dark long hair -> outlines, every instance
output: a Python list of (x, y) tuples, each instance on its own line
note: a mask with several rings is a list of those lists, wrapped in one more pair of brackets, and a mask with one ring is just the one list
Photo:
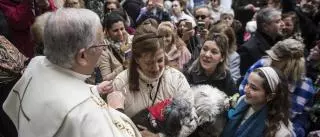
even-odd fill
[(125, 24), (125, 20), (116, 12), (118, 11), (112, 11), (111, 13), (105, 14), (104, 19), (102, 24), (103, 26), (103, 30), (107, 30), (111, 29), (113, 24), (118, 23), (120, 21), (124, 23), (122, 24)]
[(139, 74), (137, 70), (139, 66), (136, 61), (137, 59), (141, 57), (143, 53), (153, 53), (157, 52), (158, 49), (164, 49), (163, 43), (160, 39), (161, 37), (157, 34), (157, 29), (152, 26), (148, 25), (143, 25), (137, 28), (135, 36), (133, 37), (132, 48), (132, 57), (129, 68), (129, 90), (135, 92), (140, 90), (139, 87)]
[[(211, 33), (205, 41), (215, 41), (216, 44), (219, 49), (220, 49), (221, 55), (223, 57), (223, 61), (218, 64), (217, 65), (215, 72), (214, 70), (214, 75), (217, 76), (221, 76), (225, 77), (226, 75), (226, 70), (228, 70), (227, 61), (229, 45), (228, 44), (228, 39), (226, 35), (222, 33)], [(188, 70), (189, 73), (195, 73), (199, 74), (203, 73), (204, 69), (203, 71), (201, 64), (200, 63), (200, 57), (198, 57), (191, 65)]]
[(273, 94), (268, 83), (267, 79), (265, 75), (261, 70), (257, 69), (254, 70), (254, 72), (264, 79), (263, 84), (263, 88), (264, 88), (266, 93), (265, 93), (267, 98), (270, 96), (271, 100), (267, 102), (267, 108), (268, 110), (267, 115), (267, 119), (265, 122), (266, 127), (264, 131), (264, 133), (265, 137), (274, 137), (276, 133), (280, 128), (280, 122), (282, 121), (286, 127), (287, 126), (289, 125), (289, 110), (290, 106), (289, 99), (289, 92), (288, 85), (287, 81), (282, 73), (276, 69), (273, 68), (277, 73), (280, 79), (280, 81), (276, 88), (275, 94)]

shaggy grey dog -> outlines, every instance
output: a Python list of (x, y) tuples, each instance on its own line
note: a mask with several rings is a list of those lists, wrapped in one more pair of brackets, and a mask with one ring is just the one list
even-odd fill
[[(151, 131), (156, 132), (154, 133), (160, 132), (169, 137), (187, 137), (189, 136), (204, 137), (208, 136), (209, 137), (219, 136), (224, 126), (225, 122), (225, 114), (226, 109), (229, 105), (229, 100), (226, 94), (218, 89), (208, 85), (199, 85), (191, 88), (187, 91), (180, 94), (175, 95), (169, 102), (165, 103), (166, 104), (161, 111), (163, 114), (163, 120), (159, 121), (154, 118), (150, 117), (151, 112), (149, 111), (152, 109), (147, 109), (142, 112), (136, 116), (132, 118), (135, 123), (147, 127)], [(155, 105), (155, 106), (164, 104), (161, 102)], [(154, 107), (158, 109), (160, 107)]]
[(193, 136), (202, 137), (207, 137), (205, 136), (214, 137), (218, 137), (223, 130), (226, 120), (226, 116), (224, 115), (226, 111), (226, 110), (229, 106), (229, 99), (227, 95), (223, 92), (218, 89), (208, 85), (200, 85), (191, 88), (191, 92), (193, 93), (194, 102), (194, 106), (196, 110), (196, 113), (198, 117), (198, 128), (197, 133), (194, 133)]

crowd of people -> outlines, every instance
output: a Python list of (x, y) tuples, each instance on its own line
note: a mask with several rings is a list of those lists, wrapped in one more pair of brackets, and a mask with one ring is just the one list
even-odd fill
[[(209, 137), (213, 136), (230, 137), (313, 137), (320, 136), (320, 63), (320, 0), (171, 0), (6, 0), (0, 0), (0, 7), (0, 128), (0, 137), (35, 136), (82, 137), (159, 137), (176, 135), (180, 137)], [(164, 103), (178, 95), (187, 94), (192, 88), (201, 85), (209, 85), (218, 89), (231, 98), (220, 121), (221, 131), (212, 130), (208, 123), (194, 127), (181, 126), (182, 124), (165, 125), (181, 131), (170, 134), (151, 130), (132, 121), (132, 119), (140, 116), (141, 112)], [(183, 120), (183, 123), (198, 122), (197, 117), (204, 117), (194, 114), (189, 122)], [(165, 115), (159, 110), (161, 118), (166, 119)], [(186, 132), (192, 128), (192, 132)]]

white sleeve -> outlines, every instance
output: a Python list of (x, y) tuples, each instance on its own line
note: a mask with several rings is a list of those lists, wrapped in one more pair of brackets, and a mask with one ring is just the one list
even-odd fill
[(181, 72), (177, 71), (172, 73), (177, 73), (172, 77), (175, 77), (173, 81), (171, 82), (175, 83), (176, 91), (183, 92), (188, 91), (190, 88), (190, 86), (187, 80), (183, 74)]
[(103, 109), (98, 107), (91, 99), (89, 99), (76, 107), (67, 115), (63, 124), (59, 130), (57, 134), (57, 137), (115, 137), (112, 133), (112, 122), (108, 120), (104, 112), (103, 114)]

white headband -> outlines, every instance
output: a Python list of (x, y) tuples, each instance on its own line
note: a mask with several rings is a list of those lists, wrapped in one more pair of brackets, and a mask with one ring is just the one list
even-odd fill
[(270, 67), (260, 67), (262, 68), (257, 68), (262, 71), (266, 77), (269, 85), (272, 92), (273, 93), (275, 93), (276, 88), (280, 81), (280, 79), (278, 75), (274, 69)]

